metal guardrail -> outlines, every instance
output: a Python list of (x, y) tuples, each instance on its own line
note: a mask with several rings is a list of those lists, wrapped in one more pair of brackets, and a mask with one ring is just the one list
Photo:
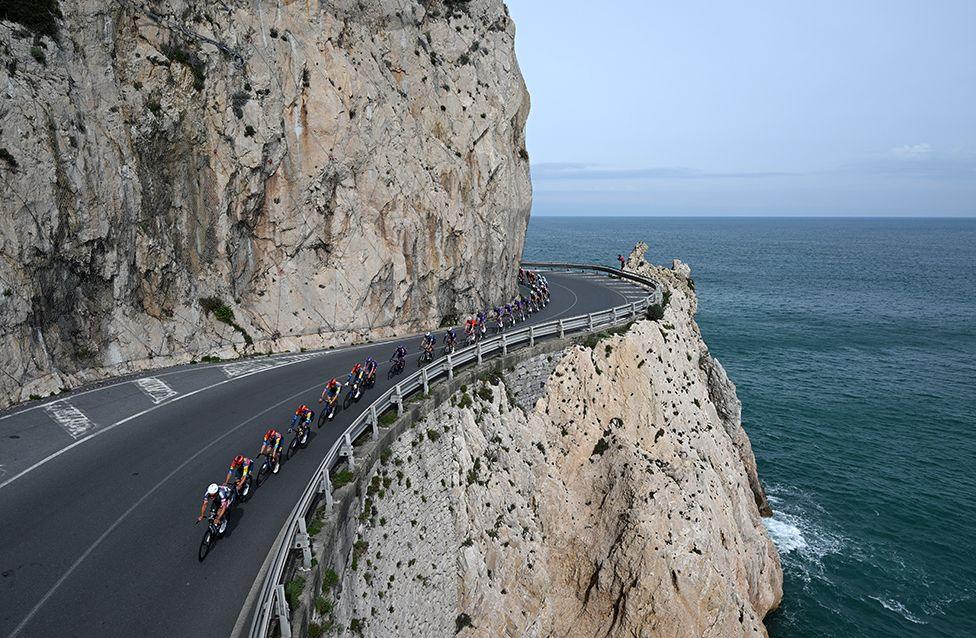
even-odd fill
[(650, 306), (661, 303), (663, 299), (661, 287), (656, 281), (609, 267), (549, 262), (522, 262), (522, 266), (534, 269), (601, 272), (645, 286), (652, 291), (645, 298), (601, 311), (505, 331), (440, 358), (407, 377), (374, 400), (353, 422), (330, 448), (290, 514), (288, 525), (278, 540), (272, 563), (266, 572), (249, 633), (250, 638), (267, 638), (272, 619), (277, 618), (282, 638), (291, 638), (290, 614), (282, 580), (293, 551), (301, 551), (305, 569), (311, 566), (311, 541), (306, 528), (306, 519), (317, 496), (323, 495), (327, 509), (331, 510), (333, 503), (330, 471), (341, 459), (345, 459), (351, 471), (355, 469), (354, 443), (368, 428), (376, 441), (379, 437), (379, 416), (394, 406), (398, 416), (403, 414), (405, 397), (421, 389), (426, 395), (430, 383), (443, 376), (452, 380), (455, 368), (474, 361), (478, 364), (495, 355), (508, 353), (509, 348), (523, 344), (534, 345), (536, 339), (553, 335), (563, 337), (568, 333), (587, 332), (624, 323), (635, 318)]

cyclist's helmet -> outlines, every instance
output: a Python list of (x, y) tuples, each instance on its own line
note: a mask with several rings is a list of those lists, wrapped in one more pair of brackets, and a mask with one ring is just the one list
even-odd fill
[(207, 489), (207, 493), (209, 496), (213, 496), (217, 494), (218, 490), (218, 485), (215, 483), (211, 483)]
[(270, 439), (276, 436), (277, 432), (272, 428), (268, 430), (267, 430), (264, 436), (265, 439)]
[(372, 357), (370, 355), (368, 358), (367, 356), (366, 362), (367, 364), (371, 364), (375, 363)]
[(234, 459), (233, 462), (233, 466), (239, 466), (243, 464), (245, 459), (243, 455), (238, 454)]

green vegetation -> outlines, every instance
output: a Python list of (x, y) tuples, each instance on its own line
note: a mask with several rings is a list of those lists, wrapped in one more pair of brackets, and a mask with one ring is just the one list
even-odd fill
[(381, 426), (387, 427), (393, 424), (398, 418), (397, 413), (395, 409), (389, 409), (379, 416), (378, 421)]
[(39, 63), (46, 66), (47, 62), (44, 50), (41, 46), (35, 45), (31, 47), (30, 52), (33, 58)]
[(322, 626), (315, 622), (310, 622), (308, 628), (308, 634), (310, 638), (320, 638), (323, 634), (323, 630)]
[(12, 169), (17, 169), (18, 163), (9, 151), (5, 147), (0, 149), (0, 160), (2, 160)]
[(0, 4), (0, 20), (6, 20), (20, 24), (38, 36), (48, 36), (56, 40), (58, 32), (58, 20), (63, 17), (57, 0), (6, 0)]
[(362, 539), (358, 539), (354, 544), (353, 549), (353, 556), (352, 558), (351, 569), (355, 571), (358, 567), (358, 560), (364, 555), (368, 549), (368, 543)]
[(247, 346), (253, 345), (253, 340), (247, 331), (242, 327), (236, 323), (233, 311), (219, 299), (215, 297), (204, 297), (199, 300), (202, 308), (216, 319), (230, 326), (242, 335)]
[(662, 296), (662, 303), (649, 306), (647, 310), (647, 318), (654, 321), (659, 321), (663, 318), (665, 310), (669, 303), (671, 295), (670, 290), (664, 289)]
[(427, 434), (428, 438), (432, 441), (437, 441), (440, 435), (437, 431), (432, 429), (428, 429)]
[(337, 472), (332, 476), (331, 481), (333, 486), (336, 490), (352, 482), (354, 478), (353, 472), (346, 470), (342, 470)]
[(457, 616), (456, 621), (456, 634), (461, 632), (464, 628), (473, 627), (473, 623), (471, 617), (466, 613), (462, 612)]
[[(593, 349), (603, 340), (613, 336), (625, 333), (629, 330), (634, 322), (628, 322), (627, 324), (590, 335), (584, 340), (583, 345), (588, 348)], [(607, 344), (605, 353), (608, 355), (612, 352), (612, 347)]]
[(330, 569), (324, 572), (323, 575), (322, 589), (323, 593), (329, 591), (337, 585), (339, 580), (337, 573), (334, 570)]
[(333, 607), (332, 602), (322, 596), (317, 596), (314, 601), (314, 606), (317, 612), (323, 617), (331, 614)]
[(298, 602), (305, 585), (305, 578), (301, 576), (297, 576), (292, 580), (285, 584), (285, 593), (289, 606), (293, 610), (297, 608)]
[(595, 446), (591, 456), (596, 455), (602, 455), (608, 448), (609, 450), (609, 445), (605, 437), (602, 437)]
[(203, 90), (205, 84), (204, 63), (195, 53), (189, 52), (177, 46), (167, 46), (163, 45), (162, 50), (163, 54), (172, 62), (182, 64), (190, 70), (193, 76), (193, 82), (194, 88), (198, 91)]
[(493, 398), (493, 393), (491, 389), (486, 386), (482, 386), (477, 392), (478, 397), (486, 402), (490, 402)]
[(471, 406), (473, 402), (470, 396), (467, 392), (463, 392), (459, 400), (458, 401), (457, 406), (462, 409), (467, 408)]

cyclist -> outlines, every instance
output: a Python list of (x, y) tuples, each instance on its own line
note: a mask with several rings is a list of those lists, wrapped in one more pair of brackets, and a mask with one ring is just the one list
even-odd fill
[(225, 485), (218, 486), (215, 482), (209, 485), (203, 500), (197, 522), (200, 522), (205, 516), (208, 509), (215, 503), (219, 504), (219, 508), (213, 522), (218, 529), (223, 518), (228, 509), (234, 501), (236, 492), (229, 487)]
[(297, 424), (310, 425), (314, 416), (314, 412), (309, 409), (307, 405), (303, 404), (296, 411), (292, 421), (292, 428), (294, 428)]
[(335, 397), (337, 397), (342, 386), (334, 376), (326, 385), (318, 401), (320, 403), (327, 399), (331, 405)]
[(433, 354), (433, 350), (436, 344), (436, 339), (429, 331), (424, 336), (421, 348), (426, 353), (431, 355)]
[(455, 330), (452, 326), (445, 334), (444, 341), (445, 345), (452, 351), (455, 349), (456, 339), (456, 334)]
[(278, 431), (273, 428), (269, 428), (266, 432), (263, 439), (261, 448), (258, 455), (266, 454), (270, 456), (273, 463), (277, 463), (279, 459), (280, 450), (283, 437)]
[(363, 379), (364, 369), (361, 363), (357, 362), (353, 367), (350, 372), (348, 376), (347, 381), (345, 385), (361, 384)]
[(377, 364), (375, 360), (370, 356), (368, 356), (365, 363), (364, 370), (365, 375), (366, 379), (371, 382), (375, 382), (375, 377), (377, 369)]
[(485, 313), (481, 312), (478, 316), (476, 326), (476, 337), (479, 339), (484, 337), (486, 333), (487, 327), (487, 317)]
[(225, 485), (230, 485), (233, 480), (239, 494), (242, 490), (249, 476), (252, 469), (253, 463), (252, 459), (246, 457), (240, 454), (233, 459), (224, 482)]
[(464, 330), (465, 334), (467, 343), (473, 343), (475, 336), (475, 318), (470, 317), (466, 320)]
[(402, 345), (398, 345), (393, 355), (390, 360), (391, 362), (395, 362), (395, 365), (400, 366), (405, 365), (405, 358), (407, 354), (406, 348)]

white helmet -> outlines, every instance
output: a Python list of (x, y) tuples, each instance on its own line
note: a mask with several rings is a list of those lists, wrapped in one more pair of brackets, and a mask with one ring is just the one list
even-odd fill
[(430, 335), (432, 334), (428, 331), (425, 336), (428, 337), (432, 336)]
[(215, 483), (211, 483), (208, 488), (207, 490), (207, 494), (211, 496), (216, 495), (218, 492), (218, 485)]

